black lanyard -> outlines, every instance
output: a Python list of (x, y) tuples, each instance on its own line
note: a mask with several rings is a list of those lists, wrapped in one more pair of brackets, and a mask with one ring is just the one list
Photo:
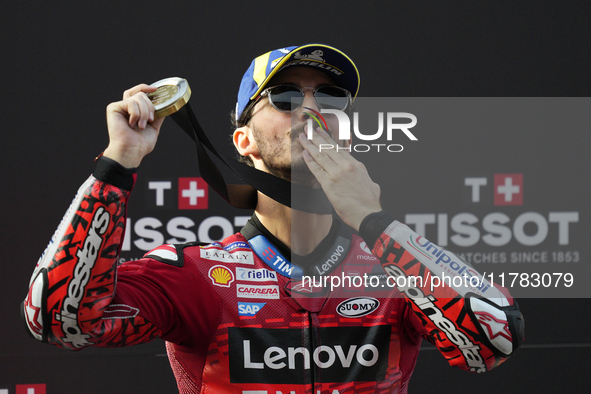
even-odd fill
[[(249, 209), (255, 209), (257, 201), (257, 190), (284, 205), (305, 212), (323, 214), (328, 214), (332, 212), (332, 207), (322, 189), (313, 189), (292, 183), (256, 169), (228, 156), (218, 153), (205, 134), (188, 103), (177, 112), (169, 116), (195, 141), (197, 151), (200, 174), (203, 178), (219, 195), (236, 208)], [(248, 184), (245, 185), (227, 184), (218, 168), (207, 152), (206, 148)], [(296, 197), (292, 202), (292, 196)]]

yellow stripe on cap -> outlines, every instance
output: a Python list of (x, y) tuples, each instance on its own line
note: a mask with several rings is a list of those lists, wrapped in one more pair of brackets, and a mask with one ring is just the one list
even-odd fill
[[(360, 83), (360, 76), (356, 64), (344, 53), (336, 48), (323, 44), (307, 44), (293, 49), (289, 53), (284, 55), (280, 60), (271, 70), (269, 74), (265, 77), (266, 66), (272, 51), (260, 56), (255, 59), (255, 66), (253, 74), (253, 78), (257, 84), (258, 88), (256, 92), (250, 97), (250, 100), (256, 99), (264, 88), (264, 83), (269, 80), (282, 69), (282, 68), (288, 61), (294, 53), (303, 49), (311, 47), (316, 47), (325, 48), (337, 52), (347, 59), (352, 65), (355, 71), (357, 79), (357, 87), (355, 92), (351, 92), (353, 101), (354, 101), (359, 91)], [(326, 64), (340, 71), (342, 71), (331, 64), (320, 62), (317, 63)], [(265, 62), (263, 67), (263, 58)], [(309, 61), (311, 59), (305, 59)], [(292, 60), (293, 62), (298, 60)]]
[[(271, 51), (256, 58), (253, 73), (253, 79), (256, 83), (259, 88), (266, 78), (266, 70), (269, 59)], [(253, 96), (251, 99), (255, 98)]]

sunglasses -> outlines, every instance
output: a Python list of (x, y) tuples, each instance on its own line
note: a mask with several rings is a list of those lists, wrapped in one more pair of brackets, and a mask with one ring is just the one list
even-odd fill
[(277, 110), (281, 112), (293, 112), (303, 105), (306, 90), (311, 90), (319, 108), (324, 109), (329, 109), (344, 110), (351, 104), (351, 94), (348, 90), (335, 86), (322, 86), (315, 88), (308, 87), (302, 88), (296, 85), (290, 84), (285, 84), (267, 88), (262, 91), (259, 97), (263, 97), (267, 96), (271, 105)]

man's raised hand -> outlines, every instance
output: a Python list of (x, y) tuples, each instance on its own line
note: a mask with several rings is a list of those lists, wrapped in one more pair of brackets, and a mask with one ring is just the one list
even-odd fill
[[(381, 211), (380, 198), (380, 187), (370, 177), (365, 166), (353, 157), (344, 149), (336, 149), (337, 145), (327, 132), (319, 128), (313, 133), (313, 139), (309, 141), (304, 132), (297, 138), (304, 148), (303, 157), (310, 170), (319, 182), (339, 217), (348, 225), (358, 231), (362, 220), (369, 214)], [(323, 148), (332, 145), (332, 149)], [(322, 143), (323, 149), (319, 149)]]
[(109, 104), (107, 108), (107, 123), (109, 134), (109, 145), (105, 151), (104, 156), (116, 161), (126, 168), (133, 168), (138, 167), (142, 159), (154, 149), (163, 119), (154, 120), (154, 106), (146, 94), (153, 92), (157, 89), (143, 83), (123, 92), (123, 100)]

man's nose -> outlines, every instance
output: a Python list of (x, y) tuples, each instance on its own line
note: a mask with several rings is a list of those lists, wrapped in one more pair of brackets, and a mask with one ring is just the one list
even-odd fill
[(299, 121), (306, 121), (310, 116), (310, 109), (320, 112), (320, 109), (315, 98), (313, 94), (313, 89), (306, 89), (304, 92), (304, 97), (302, 105), (298, 110), (299, 112)]

